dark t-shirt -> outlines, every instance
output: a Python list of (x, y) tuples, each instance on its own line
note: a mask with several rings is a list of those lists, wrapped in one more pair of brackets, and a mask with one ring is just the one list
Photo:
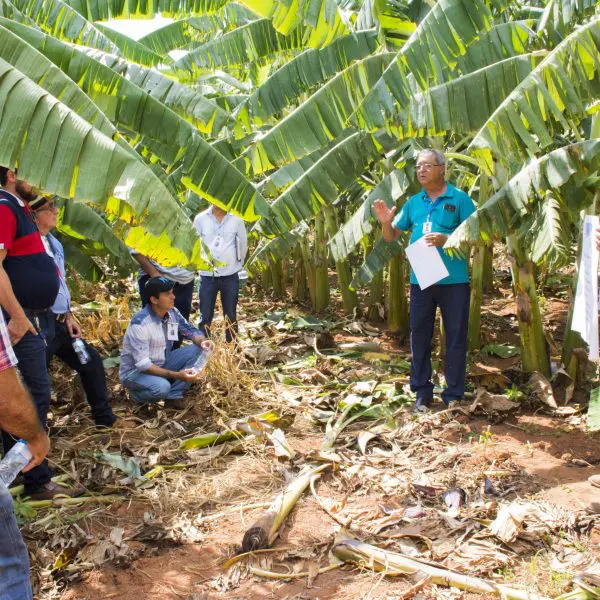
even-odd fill
[(0, 189), (0, 250), (8, 250), (3, 265), (11, 283), (16, 298), (24, 309), (41, 310), (50, 308), (55, 301), (59, 288), (59, 274), (52, 258), (47, 254), (39, 232), (31, 214), (29, 207), (10, 193)]

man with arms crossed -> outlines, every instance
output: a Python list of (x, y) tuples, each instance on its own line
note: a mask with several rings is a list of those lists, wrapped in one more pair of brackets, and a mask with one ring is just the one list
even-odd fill
[(374, 212), (381, 224), (384, 238), (388, 241), (396, 240), (402, 230), (411, 230), (411, 244), (424, 236), (427, 245), (437, 247), (450, 275), (422, 291), (411, 269), (410, 311), (411, 347), (412, 357), (410, 383), (412, 391), (416, 393), (416, 412), (427, 412), (433, 400), (431, 349), (435, 322), (436, 308), (440, 307), (445, 330), (446, 342), (444, 373), (447, 387), (442, 394), (442, 399), (447, 406), (462, 399), (465, 387), (467, 339), (470, 294), (467, 259), (461, 258), (452, 258), (441, 250), (449, 236), (463, 221), (475, 211), (475, 207), (468, 195), (445, 181), (445, 156), (437, 150), (423, 150), (418, 154), (416, 167), (417, 177), (423, 188), (421, 192), (411, 197), (403, 207), (399, 215), (395, 217), (396, 207), (389, 209), (381, 199), (374, 202)]
[[(26, 441), (34, 457), (24, 471), (28, 471), (43, 461), (49, 450), (49, 440), (42, 427), (30, 398), (20, 382), (16, 372), (17, 360), (11, 346), (3, 315), (0, 310), (0, 427), (15, 437)], [(31, 600), (32, 594), (29, 577), (29, 563), (28, 552), (16, 523), (11, 495), (6, 487), (0, 483), (0, 598), (7, 600)]]

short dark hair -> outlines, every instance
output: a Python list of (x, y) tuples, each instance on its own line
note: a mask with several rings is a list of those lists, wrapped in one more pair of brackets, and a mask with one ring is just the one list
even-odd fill
[(7, 167), (2, 166), (1, 168), (0, 166), (0, 185), (4, 187), (6, 185), (8, 172), (12, 170)]
[(175, 283), (167, 278), (162, 276), (161, 276), (148, 279), (144, 287), (144, 293), (149, 302), (149, 300), (152, 297), (158, 298), (161, 293), (170, 291), (174, 288)]

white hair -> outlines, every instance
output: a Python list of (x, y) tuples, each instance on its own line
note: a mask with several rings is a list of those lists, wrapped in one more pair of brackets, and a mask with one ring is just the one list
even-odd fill
[(425, 154), (429, 154), (434, 155), (436, 160), (436, 164), (441, 165), (445, 165), (446, 163), (445, 157), (444, 153), (438, 150), (434, 149), (423, 149), (417, 153), (416, 159), (417, 163), (421, 156)]

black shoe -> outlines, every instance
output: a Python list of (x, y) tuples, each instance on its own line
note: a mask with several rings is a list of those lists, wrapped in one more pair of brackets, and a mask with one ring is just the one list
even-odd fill
[(184, 398), (179, 398), (181, 399), (177, 399), (165, 400), (164, 407), (165, 405), (165, 409), (180, 410), (182, 410), (186, 408), (186, 404)]
[(111, 428), (117, 420), (117, 415), (111, 414), (106, 417), (102, 417), (94, 420), (96, 427), (101, 428)]

